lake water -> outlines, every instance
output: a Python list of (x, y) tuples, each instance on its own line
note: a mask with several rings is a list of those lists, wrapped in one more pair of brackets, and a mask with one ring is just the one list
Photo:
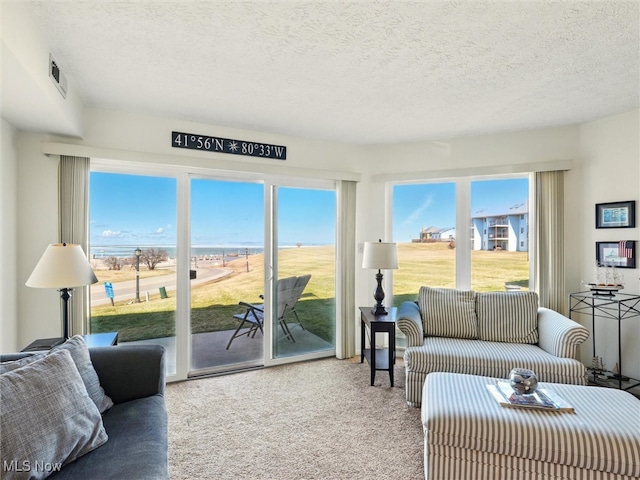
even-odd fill
[[(211, 246), (195, 246), (191, 248), (191, 256), (200, 258), (213, 257), (221, 258), (223, 256), (230, 257), (243, 256), (247, 254), (252, 255), (265, 252), (263, 246), (250, 245), (252, 246), (227, 246), (223, 247)], [(113, 246), (91, 246), (90, 253), (91, 258), (100, 259), (105, 259), (109, 257), (113, 257), (126, 258), (133, 257), (137, 246)], [(168, 254), (170, 258), (176, 258), (176, 246), (161, 246), (140, 246), (139, 248), (143, 251), (150, 248), (161, 249), (165, 250)]]

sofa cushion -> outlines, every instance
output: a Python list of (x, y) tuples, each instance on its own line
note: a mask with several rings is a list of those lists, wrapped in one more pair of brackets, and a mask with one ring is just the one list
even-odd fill
[(89, 351), (84, 339), (81, 335), (76, 335), (60, 345), (55, 347), (52, 351), (61, 350), (68, 350), (81, 376), (89, 396), (94, 402), (100, 413), (104, 413), (109, 407), (113, 406), (113, 402), (105, 393), (100, 384), (100, 381), (91, 361)]
[(481, 340), (512, 343), (521, 343), (536, 344), (538, 340), (537, 312), (538, 308), (538, 295), (534, 292), (478, 292), (476, 296), (476, 307), (478, 326), (478, 335)]
[(585, 368), (582, 363), (574, 359), (558, 358), (535, 345), (460, 339), (440, 337), (425, 338), (424, 344), (419, 347), (411, 347), (406, 350), (404, 359), (407, 371), (427, 374), (433, 372), (445, 372), (508, 378), (511, 370), (516, 367), (531, 369), (537, 374), (539, 381), (558, 383), (586, 384)]
[(81, 377), (68, 351), (64, 350), (54, 352), (37, 361), (0, 376), (0, 390), (2, 397), (2, 406), (0, 413), (1, 449), (4, 462), (14, 461), (18, 464), (3, 464), (3, 479), (25, 478), (25, 468), (29, 470), (28, 478), (37, 479), (44, 478), (64, 464), (71, 462), (106, 442), (108, 438), (103, 426), (101, 415), (94, 403), (89, 397)]
[(425, 336), (438, 336), (458, 338), (478, 338), (476, 313), (475, 292), (443, 288), (434, 288), (422, 286), (419, 291), (419, 299), (420, 313), (423, 320)]
[(168, 420), (164, 397), (160, 394), (117, 404), (104, 414), (103, 419), (104, 426), (109, 436), (109, 441), (104, 445), (65, 467), (61, 472), (55, 474), (50, 478), (55, 480), (100, 478), (101, 479), (127, 480), (152, 479), (156, 480), (168, 478)]

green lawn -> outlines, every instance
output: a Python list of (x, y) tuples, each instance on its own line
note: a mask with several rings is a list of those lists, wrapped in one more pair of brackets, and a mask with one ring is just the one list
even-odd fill
[[(228, 264), (235, 272), (229, 277), (192, 288), (191, 303), (191, 332), (196, 333), (234, 329), (237, 325), (232, 314), (244, 312), (237, 302), (261, 303), (264, 271), (262, 255), (251, 255), (247, 272), (245, 258)], [(334, 247), (305, 247), (287, 249), (279, 251), (280, 278), (311, 273), (311, 279), (296, 309), (306, 328), (331, 343), (335, 340), (334, 323)], [(164, 299), (152, 294), (150, 301), (137, 304), (116, 303), (114, 307), (110, 305), (93, 307), (91, 313), (91, 333), (118, 331), (121, 342), (175, 335), (175, 321), (176, 301), (174, 296)], [(455, 287), (455, 250), (448, 248), (446, 243), (411, 244), (398, 244), (399, 269), (394, 271), (394, 296), (396, 305), (406, 300), (415, 300), (420, 285)], [(525, 289), (528, 284), (528, 261), (526, 252), (472, 251), (472, 284), (476, 291), (504, 291), (505, 283), (521, 285)], [(136, 272), (110, 272), (110, 282), (126, 279)], [(96, 271), (100, 281), (104, 281), (102, 272)]]

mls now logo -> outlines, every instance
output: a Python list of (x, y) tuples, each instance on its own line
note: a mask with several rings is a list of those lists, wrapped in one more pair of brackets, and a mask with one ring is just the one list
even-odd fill
[(16, 460), (7, 461), (3, 460), (3, 472), (43, 472), (52, 473), (61, 470), (62, 462), (57, 463), (41, 462), (37, 461), (33, 462), (26, 460), (20, 462)]

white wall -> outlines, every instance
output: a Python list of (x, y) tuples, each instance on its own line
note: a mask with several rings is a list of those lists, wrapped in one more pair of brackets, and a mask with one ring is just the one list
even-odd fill
[(478, 167), (488, 171), (488, 167), (504, 166), (506, 171), (518, 165), (574, 158), (578, 141), (578, 128), (574, 126), (531, 130), (525, 131), (431, 141), (396, 145), (383, 145), (364, 147), (370, 157), (367, 165), (370, 175), (391, 175), (399, 179), (410, 178), (416, 172), (449, 172), (459, 175), (473, 175)]
[[(119, 160), (137, 160), (168, 164), (187, 165), (195, 167), (258, 171), (262, 170), (285, 174), (299, 175), (298, 169), (302, 168), (316, 172), (320, 177), (328, 170), (347, 172), (357, 172), (359, 167), (358, 157), (362, 155), (361, 149), (356, 146), (307, 139), (210, 125), (169, 118), (134, 114), (103, 109), (89, 108), (85, 112), (85, 133), (82, 139), (73, 139), (65, 137), (57, 137), (56, 141), (69, 144), (93, 148)], [(175, 148), (171, 146), (171, 131), (175, 131), (287, 146), (287, 157), (285, 161), (273, 159), (242, 156)]]
[(17, 332), (18, 307), (16, 283), (17, 267), (16, 255), (17, 247), (17, 225), (16, 221), (17, 185), (18, 175), (17, 171), (18, 157), (16, 145), (17, 132), (14, 127), (1, 118), (0, 129), (0, 259), (0, 352), (15, 351), (18, 345)]
[[(66, 98), (61, 95), (48, 75), (50, 50), (47, 42), (29, 11), (28, 2), (13, 2), (3, 1), (0, 5), (0, 19), (2, 23), (0, 30), (2, 69), (2, 116), (19, 129), (26, 125), (33, 131), (55, 133), (72, 136), (82, 135), (82, 115), (84, 106), (70, 79)], [(59, 64), (63, 72), (66, 68)]]
[[(567, 283), (568, 291), (585, 290), (580, 281), (592, 281), (593, 266), (595, 261), (595, 241), (636, 240), (636, 254), (640, 253), (640, 228), (626, 229), (595, 229), (595, 203), (636, 200), (636, 226), (640, 218), (640, 117), (640, 111), (636, 110), (585, 124), (580, 127), (580, 158), (579, 167), (570, 173), (568, 195), (571, 199), (570, 209), (571, 217), (567, 219), (574, 226), (568, 232), (568, 244), (576, 247), (567, 259), (568, 269)], [(623, 373), (635, 378), (640, 378), (640, 317), (622, 321)], [(598, 356), (602, 356), (606, 366), (611, 369), (617, 361), (617, 322), (601, 319), (596, 322), (596, 347)], [(640, 268), (619, 270), (624, 276), (625, 286), (623, 293), (640, 294)], [(591, 363), (592, 348), (590, 339), (581, 351), (584, 363)], [(582, 324), (591, 329), (591, 319), (584, 319)], [(640, 305), (635, 305), (636, 312)], [(637, 257), (636, 264), (640, 262)]]
[(47, 246), (58, 241), (58, 213), (57, 158), (47, 157), (41, 153), (40, 141), (47, 137), (23, 132), (18, 135), (18, 144), (19, 159), (18, 163), (17, 228), (18, 234), (17, 263), (18, 329), (18, 341), (21, 348), (38, 338), (59, 337), (61, 333), (60, 294), (55, 290), (26, 287), (25, 283)]

